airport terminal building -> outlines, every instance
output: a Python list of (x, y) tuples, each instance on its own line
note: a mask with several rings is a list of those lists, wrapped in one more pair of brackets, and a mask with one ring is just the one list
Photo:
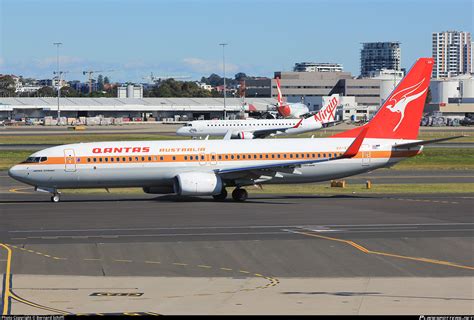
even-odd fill
[[(184, 120), (222, 118), (224, 113), (224, 103), (223, 98), (143, 98), (139, 99), (131, 98), (60, 98), (60, 109), (62, 117), (73, 118), (102, 116), (107, 117), (118, 117), (141, 121), (149, 119), (160, 121), (177, 121)], [(7, 119), (18, 120), (24, 118), (42, 118), (50, 116), (57, 117), (58, 103), (57, 98), (53, 97), (46, 98), (0, 98), (0, 119)], [(248, 98), (244, 100), (239, 98), (227, 98), (225, 110), (230, 119), (240, 116), (242, 113), (267, 111), (267, 106), (277, 103), (273, 98)]]

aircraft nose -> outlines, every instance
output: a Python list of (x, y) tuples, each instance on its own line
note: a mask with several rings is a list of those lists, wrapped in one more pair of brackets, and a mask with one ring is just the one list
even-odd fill
[(185, 135), (189, 132), (188, 131), (186, 127), (180, 127), (182, 128), (178, 128), (178, 130), (176, 132), (177, 135)]
[(17, 179), (19, 176), (19, 171), (17, 166), (15, 166), (11, 167), (8, 171), (8, 175), (12, 178)]

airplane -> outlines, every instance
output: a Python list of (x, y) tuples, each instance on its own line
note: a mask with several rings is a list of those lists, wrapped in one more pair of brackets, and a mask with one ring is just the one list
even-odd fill
[(227, 198), (226, 187), (235, 187), (231, 197), (236, 201), (245, 201), (248, 196), (245, 186), (270, 184), (311, 183), (346, 177), (394, 165), (404, 159), (420, 154), (424, 145), (456, 138), (461, 136), (422, 141), (417, 138), (434, 59), (420, 57), (368, 124), (325, 138), (230, 140), (117, 141), (71, 144), (49, 148), (34, 153), (23, 162), (12, 167), (8, 173), (12, 178), (33, 186), (35, 190), (52, 193), (51, 201), (60, 202), (60, 189), (83, 188), (142, 187), (145, 193), (156, 194), (174, 193), (180, 196), (211, 196), (218, 201)]
[(288, 103), (284, 102), (281, 90), (280, 80), (277, 76), (276, 80), (277, 86), (278, 95), (277, 93), (277, 110), (280, 116), (284, 118), (299, 118), (304, 115), (309, 113), (309, 108), (305, 104), (301, 103)]
[(180, 136), (190, 136), (194, 137), (201, 136), (224, 136), (224, 139), (245, 139), (264, 138), (268, 136), (296, 134), (317, 130), (327, 126), (335, 122), (335, 114), (340, 101), (338, 94), (331, 96), (328, 103), (321, 108), (317, 114), (308, 116), (302, 119), (262, 119), (240, 120), (201, 120), (188, 122), (185, 126), (178, 128), (176, 134)]

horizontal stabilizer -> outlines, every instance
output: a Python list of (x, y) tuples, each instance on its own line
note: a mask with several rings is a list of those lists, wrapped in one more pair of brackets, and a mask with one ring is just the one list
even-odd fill
[(456, 136), (444, 138), (429, 140), (420, 141), (416, 142), (400, 144), (395, 145), (394, 147), (397, 148), (408, 148), (425, 145), (427, 144), (431, 144), (449, 140), (465, 137), (467, 136), (465, 135), (459, 135), (461, 136)]

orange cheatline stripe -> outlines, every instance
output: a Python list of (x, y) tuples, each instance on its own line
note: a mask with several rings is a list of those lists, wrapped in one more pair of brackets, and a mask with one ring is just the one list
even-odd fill
[[(211, 153), (201, 154), (180, 154), (158, 155), (133, 155), (89, 156), (85, 156), (75, 157), (71, 160), (66, 161), (65, 157), (48, 157), (47, 161), (39, 163), (22, 163), (26, 165), (65, 165), (66, 163), (79, 165), (84, 164), (142, 163), (182, 162), (192, 163), (205, 161), (206, 162), (218, 161), (223, 162), (234, 161), (246, 161), (250, 160), (255, 161), (316, 159), (327, 159), (335, 155), (340, 156), (342, 152), (302, 152), (280, 153), (242, 153), (220, 154)], [(412, 151), (372, 151), (360, 152), (353, 158), (388, 158), (409, 157), (417, 155), (419, 151), (416, 150)]]

